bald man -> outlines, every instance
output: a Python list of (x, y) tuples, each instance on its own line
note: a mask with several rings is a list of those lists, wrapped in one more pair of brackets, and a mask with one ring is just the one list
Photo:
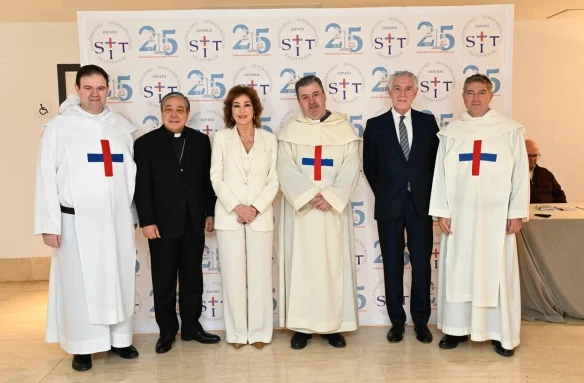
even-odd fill
[(539, 152), (539, 147), (535, 141), (529, 139), (525, 141), (529, 162), (529, 171), (531, 182), (530, 203), (567, 203), (566, 196), (560, 185), (552, 173), (545, 168), (538, 166), (537, 162), (541, 155)]

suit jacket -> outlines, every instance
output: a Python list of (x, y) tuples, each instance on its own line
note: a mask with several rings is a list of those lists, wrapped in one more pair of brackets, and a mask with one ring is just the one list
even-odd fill
[(404, 213), (406, 199), (408, 191), (407, 186), (409, 181), (411, 193), (416, 211), (421, 216), (428, 215), (434, 168), (439, 141), (437, 135), (439, 128), (433, 115), (426, 114), (412, 109), (411, 114), (413, 134), (409, 160), (406, 159), (401, 148), (391, 110), (381, 115), (368, 120), (364, 134), (364, 172), (375, 196), (375, 220), (396, 220)]
[(174, 137), (173, 133), (162, 126), (136, 139), (134, 147), (134, 159), (137, 166), (135, 199), (139, 220), (141, 227), (157, 224), (161, 237), (176, 238), (183, 235), (188, 208), (195, 230), (203, 232), (205, 218), (214, 215), (214, 206), (216, 198), (213, 191), (210, 179), (210, 170), (211, 148), (209, 137), (204, 134), (187, 127), (183, 131), (185, 142), (183, 158), (183, 172), (181, 173), (178, 159), (174, 152), (172, 141)]
[(567, 203), (566, 195), (552, 173), (545, 168), (536, 165), (533, 172), (533, 176), (531, 181), (530, 194), (530, 203)]
[(272, 203), (279, 189), (279, 185), (276, 167), (277, 157), (277, 136), (262, 129), (256, 129), (253, 149), (254, 153), (249, 173), (246, 177), (241, 152), (241, 140), (236, 128), (217, 131), (214, 137), (211, 165), (211, 182), (218, 198), (215, 207), (215, 230), (237, 230), (242, 224), (237, 222), (238, 215), (233, 210), (238, 204), (253, 205), (259, 212), (258, 216), (249, 224), (254, 231), (270, 231), (274, 229), (274, 223)]

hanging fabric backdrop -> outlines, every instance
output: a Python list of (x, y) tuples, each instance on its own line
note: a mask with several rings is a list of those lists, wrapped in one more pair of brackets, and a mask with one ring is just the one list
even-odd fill
[[(160, 125), (159, 101), (169, 91), (182, 91), (191, 101), (192, 109), (188, 125), (212, 137), (215, 131), (222, 128), (222, 102), (232, 85), (244, 84), (255, 88), (261, 97), (265, 110), (262, 116), (263, 128), (276, 134), (298, 110), (293, 84), (304, 75), (315, 74), (324, 82), (328, 109), (345, 113), (361, 137), (367, 120), (389, 109), (387, 77), (396, 71), (410, 70), (420, 79), (419, 92), (413, 107), (434, 114), (441, 128), (464, 110), (461, 95), (464, 78), (476, 72), (484, 73), (493, 80), (495, 96), (491, 105), (509, 116), (511, 112), (511, 83), (513, 24), (513, 5), (496, 6), (388, 8), (315, 9), (111, 12), (82, 12), (78, 14), (81, 64), (98, 64), (111, 75), (109, 104), (144, 133)], [(376, 225), (373, 215), (374, 199), (366, 179), (362, 176), (351, 203), (354, 219), (360, 324), (388, 324), (384, 293), (383, 270)], [(202, 323), (206, 329), (223, 329), (220, 255), (215, 237), (208, 237), (203, 257), (205, 281)], [(148, 245), (142, 234), (137, 231), (138, 259), (136, 266), (136, 332), (157, 332), (153, 304)], [(431, 294), (433, 309), (431, 321), (435, 322), (438, 253), (440, 235), (435, 227)], [(274, 319), (278, 312), (278, 256), (273, 252)], [(410, 274), (409, 255), (405, 250), (404, 305), (409, 309)]]

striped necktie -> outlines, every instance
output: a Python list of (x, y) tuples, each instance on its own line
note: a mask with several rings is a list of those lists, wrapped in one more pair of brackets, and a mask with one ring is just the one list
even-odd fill
[(399, 141), (400, 139), (400, 145), (405, 156), (406, 160), (408, 160), (409, 159), (410, 149), (406, 128), (404, 121), (405, 116), (400, 116), (399, 128), (400, 136)]

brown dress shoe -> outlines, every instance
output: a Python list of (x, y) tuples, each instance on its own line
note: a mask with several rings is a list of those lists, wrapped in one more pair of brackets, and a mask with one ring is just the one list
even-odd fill
[(236, 349), (239, 349), (246, 345), (247, 344), (237, 343), (233, 343), (233, 347)]
[(255, 342), (251, 344), (258, 349), (262, 349), (267, 344), (263, 342)]

